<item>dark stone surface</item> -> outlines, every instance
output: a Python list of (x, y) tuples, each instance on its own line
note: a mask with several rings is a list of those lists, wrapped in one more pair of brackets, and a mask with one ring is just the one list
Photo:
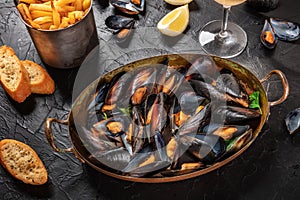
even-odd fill
[[(282, 17), (300, 23), (299, 1), (291, 0), (281, 1), (277, 9), (268, 13), (259, 13), (245, 4), (232, 8), (230, 19), (243, 27), (247, 33), (249, 39), (247, 49), (239, 56), (233, 59), (242, 64), (261, 79), (272, 69), (279, 69), (285, 73), (289, 81), (291, 90), (289, 98), (282, 104), (271, 108), (271, 114), (260, 135), (246, 152), (229, 164), (205, 175), (180, 182), (159, 184), (146, 184), (126, 182), (109, 177), (96, 171), (87, 165), (81, 163), (71, 154), (60, 154), (53, 152), (46, 140), (44, 133), (43, 125), (47, 117), (53, 117), (63, 119), (67, 118), (72, 102), (81, 90), (101, 74), (125, 63), (153, 55), (157, 55), (168, 52), (201, 52), (197, 40), (198, 32), (204, 24), (213, 19), (221, 19), (221, 6), (210, 0), (194, 0), (190, 5), (190, 21), (189, 26), (184, 35), (170, 39), (160, 34), (156, 28), (158, 21), (175, 6), (168, 5), (162, 1), (147, 0), (146, 12), (136, 17), (137, 21), (136, 28), (130, 41), (125, 44), (116, 44), (110, 30), (105, 27), (104, 20), (110, 15), (116, 12), (113, 7), (109, 6), (107, 0), (94, 0), (93, 5), (100, 45), (89, 57), (87, 61), (80, 69), (60, 70), (43, 65), (25, 27), (20, 20), (12, 0), (1, 0), (0, 5), (0, 45), (6, 44), (14, 48), (20, 59), (30, 59), (45, 66), (48, 71), (56, 82), (56, 92), (52, 95), (31, 95), (24, 103), (19, 104), (10, 99), (0, 86), (0, 139), (13, 138), (26, 143), (33, 147), (41, 157), (49, 173), (49, 180), (44, 186), (29, 186), (13, 178), (0, 166), (0, 199), (95, 199), (198, 199), (209, 200), (213, 199), (248, 200), (256, 199), (273, 200), (295, 200), (300, 198), (300, 135), (290, 136), (285, 127), (283, 120), (288, 112), (300, 106), (299, 101), (300, 64), (299, 57), (300, 48), (299, 42), (291, 43), (279, 42), (274, 50), (265, 49), (259, 41), (259, 37), (265, 16)], [(57, 134), (58, 145), (65, 148), (71, 146), (68, 135), (67, 127), (55, 125), (54, 130)], [(265, 86), (270, 96), (270, 100), (278, 98), (281, 94), (280, 84), (277, 79), (272, 80)]]

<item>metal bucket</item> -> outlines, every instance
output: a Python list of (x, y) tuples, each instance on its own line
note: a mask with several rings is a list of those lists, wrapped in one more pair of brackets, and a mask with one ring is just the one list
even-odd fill
[(44, 30), (36, 29), (31, 26), (24, 21), (20, 15), (23, 22), (26, 26), (29, 33), (40, 56), (44, 63), (50, 66), (57, 68), (64, 69), (76, 67), (79, 67), (89, 52), (99, 44), (92, 6), (92, 3), (87, 13), (81, 20), (70, 26), (63, 29), (53, 30)]

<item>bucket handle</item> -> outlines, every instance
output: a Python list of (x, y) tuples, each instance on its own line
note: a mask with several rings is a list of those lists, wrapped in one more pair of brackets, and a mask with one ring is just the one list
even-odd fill
[(286, 100), (289, 94), (290, 89), (289, 86), (286, 76), (284, 75), (282, 71), (278, 70), (273, 70), (269, 72), (264, 78), (259, 81), (262, 83), (263, 83), (269, 80), (272, 75), (278, 75), (282, 83), (283, 87), (283, 94), (279, 99), (275, 101), (269, 102), (270, 107), (280, 104)]
[(47, 119), (44, 125), (45, 132), (47, 140), (49, 144), (52, 148), (55, 151), (61, 153), (70, 152), (74, 152), (73, 147), (65, 149), (62, 149), (58, 147), (55, 143), (52, 130), (52, 123), (55, 122), (61, 124), (66, 125), (68, 124), (68, 120), (60, 120), (53, 118), (47, 118)]

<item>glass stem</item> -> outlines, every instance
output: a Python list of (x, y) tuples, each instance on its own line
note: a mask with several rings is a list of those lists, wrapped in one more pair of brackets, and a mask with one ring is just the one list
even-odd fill
[(228, 19), (229, 13), (231, 7), (229, 6), (223, 6), (223, 15), (222, 22), (221, 31), (219, 33), (219, 37), (223, 38), (227, 36), (228, 33), (227, 32)]

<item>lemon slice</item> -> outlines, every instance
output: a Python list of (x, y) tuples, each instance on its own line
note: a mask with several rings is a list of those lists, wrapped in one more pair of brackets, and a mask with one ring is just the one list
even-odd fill
[(163, 17), (159, 22), (157, 26), (157, 27), (161, 32), (162, 33), (169, 36), (177, 36), (181, 34), (186, 28), (188, 24), (189, 20), (189, 11), (188, 4), (185, 5), (180, 7), (179, 7), (173, 10)]
[(172, 5), (184, 5), (189, 3), (194, 0), (163, 0), (166, 2)]

